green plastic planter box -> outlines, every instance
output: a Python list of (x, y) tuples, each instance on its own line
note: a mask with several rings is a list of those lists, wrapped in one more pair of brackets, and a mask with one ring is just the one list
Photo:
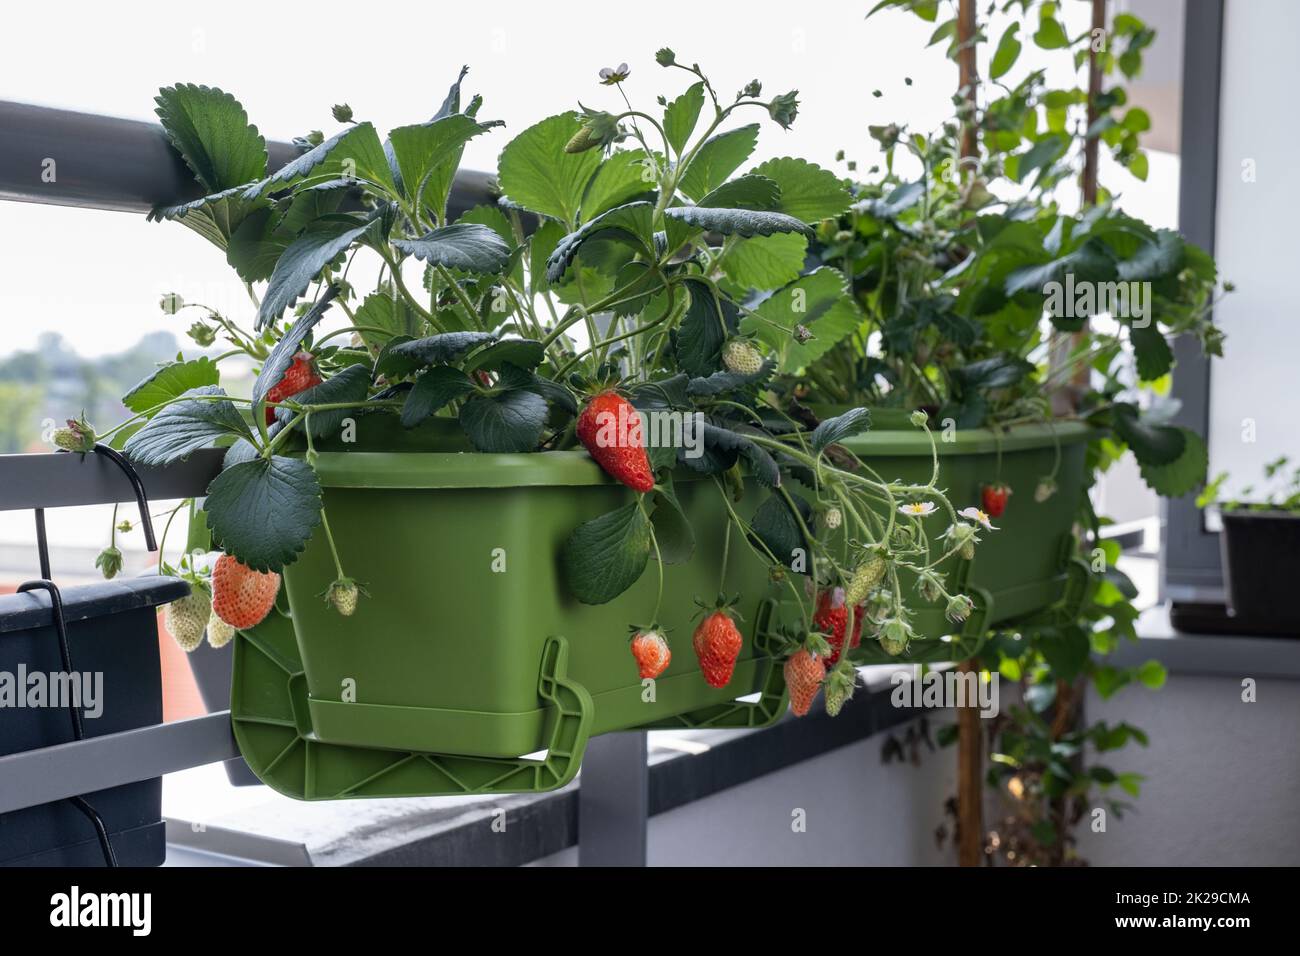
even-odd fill
[[(322, 452), (317, 462), (326, 515), (346, 568), (369, 592), (351, 618), (342, 618), (320, 597), (336, 575), (326, 542), (319, 530), (284, 576), (289, 618), (278, 614), (236, 640), (232, 708), (235, 732), (245, 758), (264, 783), (301, 798), (540, 790), (561, 786), (575, 774), (586, 738), (595, 733), (649, 726), (755, 726), (772, 721), (785, 711), (783, 680), (767, 639), (777, 591), (763, 562), (739, 539), (730, 544), (726, 591), (740, 592), (745, 644), (730, 685), (718, 690), (704, 682), (691, 646), (696, 599), (717, 594), (727, 511), (712, 480), (677, 481), (677, 496), (696, 533), (696, 551), (685, 564), (666, 566), (660, 623), (669, 628), (673, 662), (647, 695), (628, 647), (628, 625), (651, 623), (658, 578), (653, 560), (634, 587), (607, 605), (585, 606), (571, 597), (558, 562), (562, 544), (577, 525), (630, 501), (631, 492), (609, 480), (582, 450), (513, 455), (442, 452)], [(763, 496), (753, 493), (737, 507), (750, 515)], [(545, 760), (526, 757), (547, 750)]]
[[(975, 599), (976, 612), (965, 626), (958, 628), (944, 618), (942, 605), (925, 607), (914, 593), (915, 576), (903, 575), (901, 583), (919, 609), (912, 620), (917, 632), (930, 639), (954, 635), (977, 641), (991, 625), (1019, 619), (1065, 601), (1077, 604), (1086, 583), (1086, 571), (1071, 558), (1072, 529), (1085, 488), (1086, 444), (1095, 431), (1080, 423), (1017, 426), (999, 435), (984, 429), (953, 432), (950, 441), (935, 433), (940, 469), (939, 483), (956, 509), (981, 505), (981, 485), (1002, 481), (1013, 489), (1004, 514), (991, 522), (999, 530), (981, 533), (973, 561), (952, 557), (939, 566), (951, 585)], [(930, 441), (922, 430), (910, 427), (905, 430), (870, 430), (843, 443), (884, 479), (923, 484), (931, 478), (933, 463)], [(908, 660), (946, 660), (967, 655), (938, 640), (914, 642)], [(1034, 500), (1040, 479), (1052, 473), (1059, 448), (1060, 462), (1054, 476), (1059, 490), (1044, 502)], [(948, 527), (949, 517), (939, 511), (924, 520), (934, 547), (943, 547), (936, 539)], [(865, 641), (855, 657), (869, 661), (898, 660), (885, 655), (875, 642)]]

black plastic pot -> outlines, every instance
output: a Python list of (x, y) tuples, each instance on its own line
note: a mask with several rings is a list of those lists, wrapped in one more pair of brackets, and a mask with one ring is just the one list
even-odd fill
[(1222, 515), (1221, 549), (1228, 606), (1232, 615), (1242, 623), (1259, 632), (1300, 636), (1300, 543), (1300, 515), (1277, 511), (1225, 510)]
[[(70, 659), (75, 674), (102, 674), (102, 713), (96, 718), (80, 710), (85, 739), (162, 723), (162, 700), (156, 607), (188, 594), (189, 585), (176, 578), (149, 576), (65, 588), (60, 591)], [(88, 809), (101, 820), (119, 866), (161, 865), (166, 853), (161, 807), (161, 777), (84, 794), (81, 808), (72, 800), (64, 800), (0, 814), (0, 866), (103, 866), (106, 854)], [(64, 672), (50, 592), (36, 590), (0, 596), (0, 671), (17, 677), (19, 672), (48, 674)], [(70, 742), (76, 736), (68, 708), (48, 706), (0, 706), (0, 756)]]

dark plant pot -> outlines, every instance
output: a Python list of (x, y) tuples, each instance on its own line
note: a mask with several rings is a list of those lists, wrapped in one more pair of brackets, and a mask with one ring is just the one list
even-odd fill
[(1295, 601), (1297, 572), (1300, 561), (1300, 515), (1277, 511), (1234, 511), (1222, 513), (1221, 550), (1228, 606), (1231, 615), (1252, 628), (1265, 632), (1300, 635), (1300, 606)]
[[(90, 738), (162, 723), (162, 700), (156, 607), (188, 594), (188, 585), (178, 579), (150, 576), (62, 589), (71, 663), (77, 674), (102, 674), (102, 714), (94, 718), (82, 711), (85, 736)], [(67, 799), (0, 814), (0, 866), (102, 866), (105, 862), (92, 822)], [(85, 801), (102, 817), (118, 862), (121, 866), (150, 866), (162, 864), (166, 851), (161, 809), (161, 777), (84, 794)], [(28, 675), (60, 673), (63, 669), (48, 592), (38, 591), (0, 596), (0, 671), (17, 678), (20, 666)], [(0, 756), (71, 742), (75, 738), (67, 706), (1, 706), (0, 711)]]
[[(210, 646), (205, 639), (187, 658), (202, 700), (209, 713), (229, 709), (232, 677), (233, 643), (218, 649)], [(258, 786), (261, 782), (241, 757), (222, 762), (229, 781), (234, 786)]]

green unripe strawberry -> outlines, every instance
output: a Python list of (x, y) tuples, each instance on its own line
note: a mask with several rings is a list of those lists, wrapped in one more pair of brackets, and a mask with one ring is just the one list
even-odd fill
[(215, 612), (210, 615), (206, 628), (208, 644), (215, 649), (223, 647), (232, 640), (236, 632), (236, 628), (223, 620)]
[(757, 348), (748, 340), (741, 338), (732, 338), (723, 345), (721, 353), (722, 362), (726, 370), (735, 374), (750, 376), (759, 373), (763, 366), (763, 357)]
[(358, 597), (362, 590), (354, 580), (344, 577), (333, 582), (327, 592), (326, 599), (341, 616), (350, 617), (356, 610), (358, 602)]
[(855, 569), (845, 590), (845, 600), (847, 605), (854, 606), (862, 604), (872, 590), (878, 586), (884, 578), (887, 568), (886, 560), (880, 554), (871, 554)]
[(834, 717), (840, 712), (845, 702), (852, 697), (856, 683), (856, 671), (850, 663), (844, 660), (828, 673), (823, 686), (823, 694), (825, 710), (829, 716)]
[(121, 551), (115, 547), (107, 547), (96, 557), (95, 566), (100, 569), (105, 579), (110, 580), (116, 576), (123, 566), (123, 559)]
[(88, 452), (93, 451), (96, 441), (95, 431), (83, 417), (76, 419), (66, 419), (66, 426), (56, 429), (52, 436), (53, 443), (59, 448), (74, 452)]
[(196, 649), (202, 641), (208, 621), (212, 614), (210, 591), (202, 584), (191, 580), (191, 593), (167, 605), (165, 612), (165, 623), (168, 630), (181, 648), (188, 653)]

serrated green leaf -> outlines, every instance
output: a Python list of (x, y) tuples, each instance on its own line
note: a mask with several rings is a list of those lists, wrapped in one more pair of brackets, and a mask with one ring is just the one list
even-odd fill
[(261, 302), (255, 325), (259, 330), (276, 320), (304, 294), (323, 268), (352, 245), (369, 228), (371, 224), (351, 225), (347, 222), (327, 221), (315, 225), (288, 246), (278, 260)]
[(1154, 321), (1149, 320), (1143, 325), (1134, 324), (1130, 328), (1130, 341), (1134, 351), (1139, 379), (1146, 382), (1154, 381), (1169, 372), (1173, 367), (1174, 353), (1165, 337), (1160, 331)]
[(526, 370), (534, 369), (544, 361), (546, 356), (544, 344), (537, 340), (513, 338), (496, 342), (476, 353), (465, 363), (465, 369), (470, 372), (478, 370), (497, 371), (507, 364)]
[(836, 218), (847, 210), (852, 202), (852, 197), (841, 179), (833, 173), (805, 160), (787, 157), (770, 160), (754, 168), (751, 173), (771, 179), (778, 185), (780, 192), (778, 210), (805, 222), (814, 223), (830, 218)]
[(830, 267), (822, 267), (806, 275), (773, 294), (753, 308), (754, 315), (746, 314), (740, 324), (741, 331), (755, 336), (768, 344), (779, 353), (783, 353), (788, 343), (792, 343), (794, 326), (801, 324), (813, 329), (813, 323), (831, 309), (847, 292), (843, 273)]
[(1114, 407), (1113, 420), (1116, 435), (1128, 445), (1141, 465), (1146, 466), (1165, 466), (1174, 463), (1187, 453), (1186, 435), (1191, 433), (1186, 429), (1167, 425), (1154, 424), (1142, 418), (1136, 406), (1121, 402)]
[(581, 603), (596, 605), (606, 603), (624, 592), (639, 579), (647, 564), (651, 553), (650, 525), (638, 502), (634, 502), (579, 525), (565, 542), (561, 554), (561, 562), (568, 588)]
[(400, 418), (402, 426), (409, 428), (416, 426), (454, 400), (474, 391), (474, 385), (464, 371), (445, 365), (431, 368), (419, 376), (408, 394), (402, 409)]
[(466, 143), (499, 124), (479, 122), (472, 117), (459, 112), (433, 119), (427, 123), (401, 127), (390, 131), (388, 148), (397, 167), (404, 194), (411, 199), (418, 190), (421, 209), (433, 209), (440, 222), (445, 213), (448, 191)]
[(1081, 247), (1049, 262), (1015, 269), (1007, 275), (1003, 288), (1008, 296), (1027, 291), (1043, 294), (1050, 283), (1063, 284), (1067, 273), (1073, 274), (1076, 283), (1105, 281), (1115, 278), (1115, 260), (1106, 247), (1096, 240), (1090, 240)]
[(849, 437), (869, 430), (871, 426), (871, 414), (869, 409), (860, 407), (823, 421), (816, 427), (810, 439), (813, 449), (818, 452)]
[[(342, 369), (320, 383), (293, 396), (293, 401), (302, 404), (326, 404), (355, 403), (356, 407), (324, 410), (312, 413), (306, 421), (312, 436), (318, 438), (330, 437), (339, 429), (345, 419), (356, 415), (366, 399), (371, 381), (369, 364), (355, 364)], [(296, 414), (288, 408), (279, 407), (275, 409), (277, 419), (287, 423)]]
[(581, 221), (589, 221), (599, 215), (654, 190), (656, 185), (653, 175), (652, 161), (648, 162), (644, 150), (617, 151), (603, 160), (588, 184), (581, 206)]
[(384, 292), (373, 292), (366, 297), (355, 312), (355, 324), (363, 329), (360, 333), (366, 344), (372, 347), (382, 347), (396, 336), (402, 335), (414, 337), (422, 330), (422, 318), (399, 296), (394, 296)]
[(355, 180), (362, 183), (372, 183), (391, 192), (397, 191), (389, 165), (381, 143), (372, 125), (367, 121), (349, 127), (292, 161), (270, 176), (249, 187), (245, 196), (251, 198), (299, 186), (324, 183), (336, 180)]
[(546, 401), (534, 391), (517, 388), (490, 394), (476, 394), (465, 402), (460, 411), (461, 426), (478, 451), (492, 453), (522, 453), (535, 451), (541, 439), (548, 413)]
[(245, 282), (268, 280), (284, 250), (314, 222), (324, 216), (335, 214), (346, 192), (340, 190), (310, 190), (282, 200), (273, 208), (265, 198), (253, 201), (253, 207), (236, 226), (225, 244), (227, 261)]
[[(426, 366), (445, 364), (453, 361), (475, 347), (496, 341), (496, 336), (491, 333), (476, 331), (458, 331), (441, 333), (410, 341), (393, 343), (387, 350), (387, 355), (400, 362), (410, 363), (407, 371)], [(385, 366), (381, 363), (376, 369), (379, 374), (387, 374), (391, 371), (398, 371), (396, 366)]]
[(681, 175), (679, 186), (682, 193), (697, 200), (718, 187), (751, 155), (756, 145), (759, 129), (758, 124), (752, 124), (716, 135), (702, 144), (691, 163)]
[(250, 200), (243, 197), (244, 187), (239, 186), (181, 204), (153, 208), (147, 215), (147, 221), (179, 221), (220, 248), (227, 249), (235, 232), (255, 210), (264, 205), (264, 201), (259, 199)]
[(585, 243), (594, 239), (614, 239), (627, 244), (637, 251), (649, 254), (653, 252), (653, 240), (652, 227), (653, 204), (639, 201), (617, 207), (599, 216), (559, 240), (547, 261), (546, 279), (551, 283), (559, 282)]
[(759, 236), (743, 240), (727, 251), (721, 262), (722, 271), (732, 283), (743, 289), (769, 290), (779, 288), (798, 278), (802, 271), (807, 253), (807, 238), (798, 233), (782, 233), (769, 236)]
[[(756, 510), (750, 523), (752, 534), (773, 557), (787, 567), (791, 567), (801, 555), (806, 566), (809, 550), (808, 543), (797, 520), (783, 496), (772, 494)], [(800, 496), (791, 495), (806, 525), (812, 518), (812, 509)]]
[(204, 386), (216, 386), (219, 381), (219, 369), (208, 357), (202, 357), (191, 361), (170, 363), (157, 369), (126, 393), (121, 400), (130, 411), (141, 414), (190, 390)]
[(813, 334), (813, 339), (803, 343), (793, 341), (783, 344), (779, 371), (792, 374), (806, 368), (837, 345), (862, 327), (865, 317), (850, 295), (841, 295), (808, 327)]
[(1182, 267), (1184, 240), (1176, 231), (1163, 229), (1157, 231), (1155, 241), (1144, 243), (1132, 257), (1118, 263), (1117, 272), (1120, 279), (1126, 281), (1150, 281), (1159, 279), (1177, 272)]
[(565, 146), (582, 125), (575, 113), (565, 113), (547, 118), (520, 133), (502, 151), (498, 164), (498, 179), (502, 190), (510, 200), (536, 213), (570, 224), (575, 224), (587, 185), (600, 163), (599, 151), (594, 150), (573, 154), (565, 152)]
[(190, 84), (162, 88), (155, 100), (157, 114), (169, 141), (180, 154), (201, 185), (211, 194), (246, 185), (266, 175), (267, 153), (264, 138), (250, 122), (244, 109), (234, 97), (220, 89)]
[(557, 221), (548, 219), (543, 221), (529, 239), (528, 255), (530, 288), (537, 292), (544, 290), (547, 286), (546, 276), (547, 262), (557, 246), (567, 235), (564, 226)]
[(727, 339), (728, 330), (717, 295), (707, 283), (697, 280), (684, 280), (683, 285), (691, 298), (678, 330), (676, 354), (680, 367), (693, 377), (706, 377), (720, 367), (722, 343)]
[(666, 106), (664, 113), (664, 129), (668, 141), (674, 153), (680, 155), (696, 125), (705, 100), (704, 85), (702, 81), (693, 84)]
[(693, 206), (670, 207), (664, 214), (668, 219), (677, 219), (701, 229), (718, 232), (723, 235), (738, 235), (743, 237), (768, 236), (779, 233), (795, 233), (811, 237), (813, 231), (804, 222), (786, 214), (778, 212), (738, 209), (722, 209)]
[(775, 181), (765, 176), (750, 174), (726, 182), (703, 197), (698, 205), (705, 208), (743, 209), (776, 211), (780, 209), (781, 190)]
[(485, 225), (458, 222), (454, 224), (435, 229), (416, 239), (400, 239), (392, 241), (395, 247), (423, 262), (474, 274), (500, 274), (506, 267), (510, 258), (511, 248), (496, 231)]
[(293, 562), (305, 547), (320, 519), (320, 487), (313, 469), (302, 460), (278, 456), (267, 459), (259, 457), (226, 467), (210, 484), (204, 508), (215, 545), (255, 570), (277, 572)]
[(261, 403), (270, 389), (283, 378), (300, 346), (331, 305), (338, 292), (337, 287), (330, 286), (311, 309), (293, 323), (267, 357), (254, 384), (251, 397), (254, 403)]
[(161, 410), (126, 442), (125, 451), (128, 458), (139, 465), (167, 465), (186, 457), (194, 451), (209, 446), (219, 438), (251, 438), (249, 426), (231, 401), (200, 400), (200, 396), (226, 398), (225, 390), (211, 384), (187, 391), (182, 399)]
[(1204, 482), (1208, 467), (1208, 450), (1204, 439), (1190, 429), (1178, 428), (1184, 437), (1184, 448), (1178, 458), (1167, 464), (1141, 464), (1140, 471), (1143, 478), (1152, 489), (1164, 497), (1174, 498), (1189, 494)]
[(1036, 645), (1056, 678), (1068, 682), (1074, 680), (1087, 662), (1091, 649), (1091, 644), (1087, 633), (1082, 627), (1070, 626), (1057, 630), (1047, 631), (1039, 635)]

